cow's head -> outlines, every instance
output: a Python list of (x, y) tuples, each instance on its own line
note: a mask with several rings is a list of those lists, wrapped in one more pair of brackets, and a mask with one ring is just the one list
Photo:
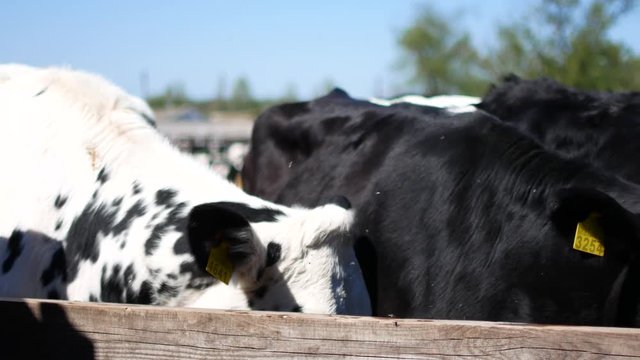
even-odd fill
[(207, 306), (207, 301), (215, 301), (214, 297), (220, 296), (220, 290), (242, 292), (246, 308), (257, 310), (294, 311), (318, 313), (371, 314), (369, 299), (353, 249), (353, 242), (349, 232), (353, 219), (353, 212), (348, 209), (348, 202), (337, 202), (312, 209), (252, 207), (242, 203), (221, 202), (198, 205), (191, 211), (189, 222), (189, 236), (191, 247), (199, 267), (205, 269), (211, 249), (223, 242), (228, 243), (228, 257), (234, 268), (231, 283), (228, 288), (217, 286), (208, 294), (203, 295), (196, 306)]

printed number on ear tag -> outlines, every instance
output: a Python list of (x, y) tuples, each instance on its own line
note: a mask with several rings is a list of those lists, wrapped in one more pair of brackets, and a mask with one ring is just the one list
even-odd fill
[(233, 272), (233, 265), (229, 258), (229, 245), (227, 241), (223, 241), (217, 246), (212, 248), (210, 252), (206, 268), (206, 271), (219, 280), (228, 285)]
[(586, 220), (577, 224), (573, 247), (576, 250), (592, 254), (598, 256), (603, 256), (605, 248), (601, 240), (603, 237), (603, 231), (598, 222), (599, 215), (592, 213)]

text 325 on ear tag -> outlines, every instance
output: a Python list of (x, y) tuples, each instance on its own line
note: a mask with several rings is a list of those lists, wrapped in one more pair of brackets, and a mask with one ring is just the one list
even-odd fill
[(219, 280), (228, 285), (233, 273), (233, 265), (230, 260), (228, 252), (229, 250), (229, 245), (225, 240), (217, 246), (212, 248), (210, 252), (206, 268), (206, 271)]
[(586, 220), (577, 224), (576, 232), (574, 238), (573, 248), (576, 250), (592, 254), (598, 256), (604, 256), (604, 246), (601, 240), (603, 232), (598, 222), (598, 216), (592, 213)]

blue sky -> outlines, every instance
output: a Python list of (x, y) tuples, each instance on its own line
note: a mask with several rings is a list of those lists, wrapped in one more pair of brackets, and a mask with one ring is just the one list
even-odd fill
[[(178, 1), (154, 0), (64, 1), (3, 0), (0, 4), (0, 62), (17, 62), (40, 66), (51, 65), (67, 65), (101, 74), (135, 95), (142, 95), (141, 74), (148, 74), (148, 93), (159, 93), (170, 84), (181, 83), (189, 95), (196, 98), (209, 98), (215, 95), (221, 81), (229, 91), (234, 80), (243, 75), (249, 80), (253, 94), (259, 97), (278, 97), (292, 87), (300, 98), (307, 98), (319, 95), (328, 81), (340, 86), (355, 96), (391, 95), (403, 89), (405, 77), (397, 68), (399, 49), (395, 42), (400, 31), (408, 25), (422, 5), (430, 4), (443, 13), (458, 20), (457, 24), (469, 30), (476, 45), (485, 48), (493, 43), (496, 24), (524, 20), (524, 15), (537, 1), (486, 0), (481, 2), (469, 0), (442, 1), (378, 0), (311, 1), (291, 0), (188, 0)], [(611, 33), (612, 38), (623, 42), (640, 54), (640, 9), (636, 9), (618, 23)]]

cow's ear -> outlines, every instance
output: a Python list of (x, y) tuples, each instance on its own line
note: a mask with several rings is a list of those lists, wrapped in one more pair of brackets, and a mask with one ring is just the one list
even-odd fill
[(623, 207), (620, 203), (608, 195), (595, 189), (577, 188), (563, 188), (556, 192), (550, 201), (550, 214), (552, 222), (560, 232), (573, 242), (578, 223), (584, 223), (590, 216), (594, 217), (596, 225), (603, 238), (601, 239), (605, 248), (605, 254), (623, 258), (637, 255), (640, 248), (639, 236), (640, 232), (640, 224), (636, 215)]
[(208, 203), (196, 206), (190, 211), (187, 228), (188, 237), (192, 252), (200, 269), (206, 269), (212, 249), (223, 247), (223, 252), (220, 256), (224, 257), (223, 261), (229, 261), (233, 268), (240, 276), (250, 276), (251, 270), (258, 265), (258, 260), (263, 259), (265, 250), (253, 230), (247, 219), (231, 207), (224, 205), (228, 203)]

